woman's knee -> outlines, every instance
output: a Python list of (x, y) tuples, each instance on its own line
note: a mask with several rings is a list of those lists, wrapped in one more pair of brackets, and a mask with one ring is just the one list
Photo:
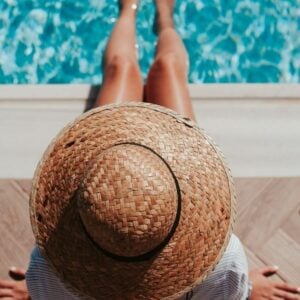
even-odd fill
[(174, 72), (185, 73), (186, 71), (186, 67), (185, 65), (175, 53), (170, 52), (165, 54), (164, 54), (157, 57), (154, 62), (151, 69), (155, 72), (159, 72), (163, 73)]
[(122, 55), (115, 55), (105, 63), (105, 76), (114, 77), (118, 76), (125, 73), (126, 74), (139, 74), (139, 68), (137, 64), (129, 57)]

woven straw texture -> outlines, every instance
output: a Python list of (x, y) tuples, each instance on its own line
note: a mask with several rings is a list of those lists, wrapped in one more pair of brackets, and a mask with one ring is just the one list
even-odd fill
[(201, 129), (193, 122), (159, 106), (142, 103), (128, 103), (101, 107), (86, 113), (64, 128), (47, 149), (35, 173), (30, 200), (32, 226), (38, 245), (54, 270), (66, 285), (83, 298), (106, 299), (176, 299), (204, 280), (208, 273), (215, 267), (226, 247), (232, 230), (235, 212), (235, 199), (231, 177), (218, 150)]

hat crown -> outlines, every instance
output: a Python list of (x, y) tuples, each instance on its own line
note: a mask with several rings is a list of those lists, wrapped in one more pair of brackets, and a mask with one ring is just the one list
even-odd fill
[(160, 245), (166, 239), (174, 224), (178, 207), (178, 196), (175, 182), (170, 170), (164, 161), (150, 149), (139, 145), (131, 144), (120, 144), (103, 151), (93, 162), (83, 181), (78, 194), (78, 205), (82, 221), (87, 232), (94, 242), (104, 250), (114, 255), (125, 257), (134, 257), (146, 254)]

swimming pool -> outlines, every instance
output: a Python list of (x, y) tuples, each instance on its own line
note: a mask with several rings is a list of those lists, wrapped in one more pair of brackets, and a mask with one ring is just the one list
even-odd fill
[[(189, 81), (194, 83), (233, 82), (300, 82), (300, 0), (287, 0), (283, 1), (273, 0), (177, 0), (175, 19), (178, 30), (188, 50), (190, 58), (190, 66)], [(0, 5), (0, 83), (87, 83), (96, 84), (102, 81), (101, 61), (108, 36), (118, 16), (117, 1), (91, 0), (76, 1), (72, 0), (1, 0)], [(152, 31), (154, 16), (154, 5), (152, 0), (141, 0), (137, 21), (137, 44), (141, 68), (144, 76), (147, 72), (154, 54), (155, 36)]]

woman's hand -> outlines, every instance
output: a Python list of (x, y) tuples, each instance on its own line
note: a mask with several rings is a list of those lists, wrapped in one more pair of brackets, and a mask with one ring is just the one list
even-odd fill
[(272, 281), (267, 277), (274, 274), (278, 271), (278, 267), (273, 267), (269, 266), (261, 269), (256, 269), (251, 271), (249, 275), (250, 280), (253, 286), (252, 292), (250, 296), (250, 300), (283, 300), (281, 299), (290, 300), (300, 300), (300, 288), (289, 284)]
[(30, 298), (27, 287), (25, 277), (25, 270), (21, 269), (11, 268), (9, 272), (10, 277), (15, 280), (14, 281), (10, 280), (0, 280), (0, 299), (21, 300), (26, 300), (30, 299)]

